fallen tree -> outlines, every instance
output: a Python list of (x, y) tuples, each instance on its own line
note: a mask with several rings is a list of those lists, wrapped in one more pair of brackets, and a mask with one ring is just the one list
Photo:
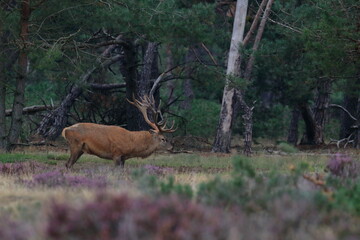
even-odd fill
[[(34, 114), (38, 112), (50, 110), (57, 108), (57, 106), (49, 105), (34, 105), (32, 106), (31, 106), (23, 108), (23, 110), (22, 114), (25, 115), (29, 115)], [(12, 113), (12, 109), (7, 109), (5, 112), (6, 117), (10, 117)]]

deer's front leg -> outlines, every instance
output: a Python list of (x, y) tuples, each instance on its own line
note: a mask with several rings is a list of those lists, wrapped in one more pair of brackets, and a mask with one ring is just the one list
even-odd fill
[(119, 157), (115, 157), (114, 160), (116, 166), (120, 166), (122, 168), (124, 167), (125, 161), (125, 157), (123, 156), (117, 156)]

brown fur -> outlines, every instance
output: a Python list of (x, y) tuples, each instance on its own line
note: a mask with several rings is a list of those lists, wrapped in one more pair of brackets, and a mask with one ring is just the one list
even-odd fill
[(83, 153), (95, 155), (101, 158), (114, 160), (115, 164), (123, 166), (126, 159), (137, 157), (146, 158), (159, 148), (165, 148), (169, 149), (169, 145), (163, 135), (159, 133), (147, 131), (129, 131), (121, 127), (115, 126), (111, 126), (89, 123), (79, 123), (66, 128), (62, 131), (62, 135), (69, 143), (71, 155), (65, 167), (70, 168), (78, 159)]

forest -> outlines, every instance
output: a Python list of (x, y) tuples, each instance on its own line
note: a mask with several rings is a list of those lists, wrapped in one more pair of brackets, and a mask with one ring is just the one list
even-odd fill
[[(0, 0), (0, 183), (0, 239), (62, 239), (358, 239), (360, 232), (352, 226), (360, 223), (360, 165), (359, 161), (360, 131), (360, 3), (356, 0), (65, 0)], [(127, 160), (124, 168), (114, 167), (112, 162), (86, 155), (70, 170), (63, 167), (70, 154), (68, 145), (61, 136), (63, 130), (76, 123), (91, 123), (121, 127), (132, 132), (141, 131), (164, 133), (172, 147), (171, 151), (157, 153), (146, 159)], [(93, 129), (93, 138), (103, 138)], [(260, 225), (265, 227), (260, 231), (252, 231)], [(225, 222), (213, 218), (217, 213)], [(275, 226), (271, 219), (277, 219), (279, 225)]]

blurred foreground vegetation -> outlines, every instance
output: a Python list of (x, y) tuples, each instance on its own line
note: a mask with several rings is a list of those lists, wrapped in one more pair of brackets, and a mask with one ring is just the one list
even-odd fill
[(45, 154), (33, 153), (5, 154), (0, 157), (0, 199), (2, 203), (0, 210), (0, 239), (119, 239), (212, 239), (358, 239), (360, 234), (357, 227), (360, 222), (360, 163), (356, 154), (335, 153), (325, 154), (300, 153), (281, 155), (269, 155), (263, 154), (250, 158), (234, 155), (194, 154), (158, 155), (145, 160), (135, 159), (128, 161), (125, 170), (114, 167), (112, 162), (84, 155), (70, 172), (63, 168), (67, 154), (51, 152)]

